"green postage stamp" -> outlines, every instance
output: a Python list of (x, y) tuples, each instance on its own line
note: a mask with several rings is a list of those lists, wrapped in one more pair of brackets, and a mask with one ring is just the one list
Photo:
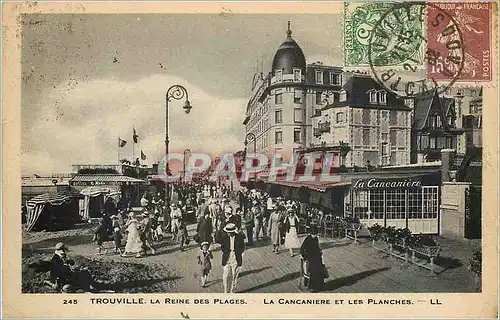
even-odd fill
[(422, 36), (424, 27), (424, 12), (413, 12), (422, 10), (423, 6), (414, 6), (401, 4), (400, 6), (388, 2), (356, 3), (344, 2), (343, 42), (344, 48), (344, 66), (349, 67), (361, 67), (380, 66), (395, 67), (407, 64), (417, 67), (423, 67), (424, 60), (425, 40)]

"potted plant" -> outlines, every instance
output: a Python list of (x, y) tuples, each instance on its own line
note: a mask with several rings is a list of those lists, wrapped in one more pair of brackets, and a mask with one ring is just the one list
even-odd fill
[(473, 258), (469, 260), (469, 265), (468, 270), (472, 272), (474, 275), (475, 280), (474, 283), (476, 291), (481, 292), (482, 282), (482, 254), (481, 250), (477, 250), (473, 252)]
[(417, 252), (432, 258), (437, 257), (440, 247), (436, 240), (432, 236), (420, 234), (418, 235), (414, 235), (409, 238), (409, 247), (413, 250)]
[(375, 241), (382, 240), (384, 235), (384, 227), (381, 226), (377, 224), (374, 224), (374, 225), (368, 228), (368, 229), (370, 236), (374, 242)]
[(395, 235), (394, 244), (400, 247), (405, 248), (407, 247), (409, 240), (410, 239), (412, 235), (411, 231), (407, 228), (400, 228), (396, 230), (395, 231)]

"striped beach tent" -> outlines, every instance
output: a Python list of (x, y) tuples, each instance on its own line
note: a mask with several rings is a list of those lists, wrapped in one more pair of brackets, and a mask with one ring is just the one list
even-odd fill
[(84, 198), (81, 202), (80, 207), (80, 211), (82, 211), (82, 215), (84, 220), (92, 218), (100, 217), (100, 211), (103, 207), (107, 199), (111, 197), (117, 202), (121, 196), (121, 192), (115, 189), (110, 188), (101, 186), (90, 186), (80, 191), (80, 194), (84, 196)]
[(42, 229), (47, 226), (48, 221), (52, 221), (59, 220), (67, 222), (74, 220), (78, 217), (78, 205), (77, 200), (80, 196), (78, 194), (70, 193), (56, 193), (54, 194), (46, 193), (30, 199), (26, 202), (27, 214), (27, 231)]

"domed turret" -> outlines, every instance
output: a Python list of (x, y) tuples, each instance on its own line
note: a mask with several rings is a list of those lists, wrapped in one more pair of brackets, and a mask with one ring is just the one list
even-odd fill
[(290, 29), (290, 22), (288, 22), (288, 30), (286, 31), (287, 37), (285, 41), (281, 45), (278, 49), (274, 57), (272, 67), (273, 76), (276, 69), (277, 70), (283, 69), (283, 74), (292, 74), (294, 68), (300, 69), (305, 73), (306, 65), (306, 60), (302, 50), (297, 43), (293, 40), (291, 36), (292, 32)]

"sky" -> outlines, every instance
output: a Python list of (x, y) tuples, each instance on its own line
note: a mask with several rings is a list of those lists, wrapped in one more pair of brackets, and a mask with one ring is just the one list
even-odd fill
[(229, 15), (201, 14), (31, 14), (23, 18), (22, 37), (21, 166), (23, 174), (71, 172), (71, 164), (85, 163), (104, 164), (118, 163), (118, 136), (129, 143), (120, 150), (120, 158), (132, 159), (132, 127), (137, 130), (139, 141), (135, 146), (135, 157), (143, 150), (149, 164), (158, 162), (164, 154), (165, 114), (165, 92), (171, 85), (180, 84), (187, 88), (193, 108), (189, 115), (183, 114), (183, 100), (170, 102), (170, 150), (182, 152), (186, 147), (195, 152), (205, 152), (212, 155), (243, 150), (245, 107), (250, 96), (251, 82), (256, 68), (268, 73), (275, 52), (286, 37), (287, 20), (291, 21), (292, 36), (302, 48), (308, 63), (319, 61), (332, 65), (341, 65), (341, 16), (329, 14), (301, 14), (297, 15), (263, 14)]

